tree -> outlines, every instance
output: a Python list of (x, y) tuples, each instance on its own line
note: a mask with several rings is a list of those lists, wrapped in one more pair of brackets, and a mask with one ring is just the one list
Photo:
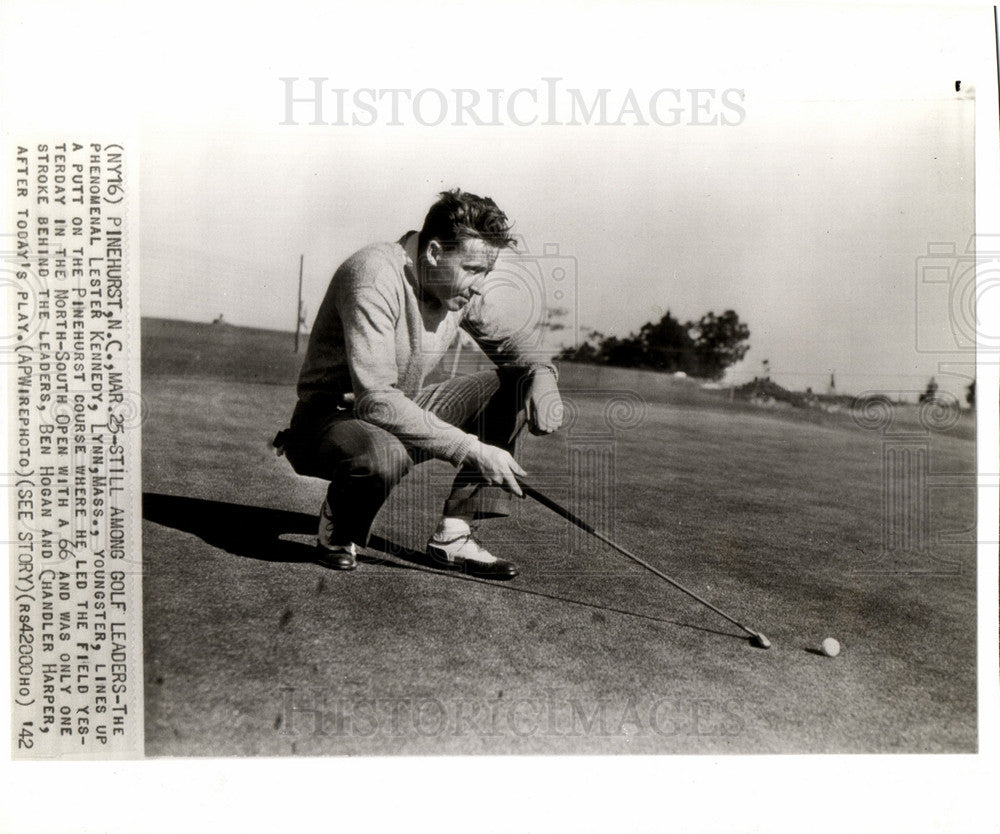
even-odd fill
[(936, 399), (938, 384), (932, 375), (927, 385), (925, 392), (919, 396), (919, 403), (932, 402)]
[(732, 310), (726, 310), (720, 317), (711, 312), (705, 314), (697, 324), (691, 326), (694, 343), (694, 352), (697, 364), (695, 375), (715, 380), (721, 379), (727, 368), (743, 359), (750, 347), (746, 342), (750, 335), (749, 329), (745, 323), (740, 322), (738, 315)]
[(643, 366), (666, 372), (682, 371), (689, 373), (696, 371), (697, 365), (694, 352), (695, 344), (690, 335), (691, 323), (681, 324), (668, 310), (658, 323), (649, 322), (641, 328), (638, 338)]
[(562, 349), (556, 358), (563, 361), (578, 362), (593, 364), (603, 364), (606, 358), (603, 354), (603, 346), (607, 337), (599, 331), (592, 330), (578, 346), (567, 346)]
[(592, 331), (585, 342), (578, 347), (565, 348), (558, 357), (563, 360), (653, 369), (664, 372), (683, 372), (692, 376), (720, 379), (728, 367), (742, 359), (750, 348), (745, 343), (751, 333), (733, 310), (727, 310), (720, 317), (709, 311), (698, 323), (690, 322), (682, 323), (668, 311), (658, 322), (647, 322), (637, 334), (633, 333), (622, 339)]

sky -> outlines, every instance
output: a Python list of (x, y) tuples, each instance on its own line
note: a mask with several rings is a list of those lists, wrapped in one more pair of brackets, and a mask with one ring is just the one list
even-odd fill
[[(277, 31), (295, 30), (296, 44), (260, 52), (235, 29), (225, 65), (202, 63), (197, 31), (185, 53), (196, 58), (160, 81), (142, 118), (142, 314), (207, 321), (221, 314), (231, 323), (282, 329), (294, 328), (299, 257), (304, 256), (303, 297), (310, 321), (339, 262), (361, 246), (417, 228), (438, 190), (457, 186), (492, 197), (515, 221), (524, 252), (537, 257), (556, 246), (572, 276), (573, 293), (564, 297), (566, 343), (589, 329), (624, 336), (669, 311), (682, 321), (733, 308), (751, 329), (751, 352), (728, 378), (738, 381), (755, 376), (767, 359), (774, 379), (791, 387), (824, 390), (833, 372), (841, 391), (888, 390), (914, 396), (935, 372), (944, 388), (962, 389), (974, 372), (968, 367), (952, 380), (928, 348), (953, 344), (947, 299), (918, 280), (918, 260), (931, 243), (950, 242), (962, 253), (974, 229), (974, 92), (953, 89), (967, 67), (967, 40), (982, 10), (893, 7), (591, 6), (590, 30), (606, 32), (602, 47), (566, 29), (562, 39), (539, 34), (559, 27), (558, 4), (524, 19), (517, 4), (492, 30), (451, 21), (430, 46), (407, 34), (407, 9), (398, 9), (399, 27), (368, 20), (313, 21), (330, 39), (282, 21)], [(554, 77), (561, 125), (454, 125), (452, 115), (434, 127), (440, 91), (502, 89), (503, 102), (522, 86), (543, 99)], [(309, 77), (327, 78), (322, 89), (345, 89), (344, 121), (369, 115), (350, 104), (359, 88), (430, 90), (416, 110), (404, 96), (396, 126), (384, 107), (372, 125), (311, 125), (313, 105), (294, 104), (292, 125), (283, 125), (287, 77), (297, 98), (313, 92)], [(660, 88), (706, 89), (710, 107), (694, 114), (688, 93), (680, 125), (658, 126), (649, 113), (651, 94)], [(610, 108), (606, 123), (569, 125), (572, 88), (589, 104), (605, 88)], [(631, 89), (641, 112), (611, 125)], [(547, 111), (521, 94), (519, 121)], [(325, 121), (337, 119), (332, 91), (324, 97)], [(689, 124), (715, 116), (731, 124)]]
[[(571, 309), (563, 343), (591, 329), (624, 337), (669, 310), (682, 321), (733, 308), (751, 329), (751, 351), (728, 379), (739, 382), (761, 373), (765, 358), (776, 380), (791, 387), (824, 389), (834, 372), (840, 391), (882, 390), (915, 397), (933, 373), (945, 389), (961, 395), (975, 372), (947, 286), (920, 279), (927, 247), (965, 252), (974, 228), (975, 85), (996, 84), (990, 7), (810, 4), (510, 2), (485, 12), (457, 3), (359, 5), (349, 11), (333, 3), (209, 4), (182, 1), (163, 8), (111, 2), (106, 21), (72, 4), (56, 4), (65, 31), (130, 32), (95, 51), (72, 39), (59, 45), (60, 63), (30, 39), (11, 39), (0, 61), (27, 81), (7, 93), (9, 112), (30, 112), (38, 129), (74, 120), (124, 126), (140, 149), (142, 314), (285, 329), (294, 328), (299, 259), (304, 259), (303, 294), (308, 318), (315, 314), (336, 265), (360, 247), (417, 228), (439, 189), (458, 186), (493, 197), (515, 221), (525, 251), (545, 270), (547, 245), (569, 261), (573, 292), (557, 305)], [(432, 122), (437, 97), (461, 88), (508, 102), (523, 87), (544, 101), (548, 79), (557, 78), (559, 120), (565, 121), (572, 88), (588, 103), (605, 89), (613, 120), (631, 91), (647, 123), (546, 125), (546, 108), (519, 94), (520, 117), (542, 114), (538, 123), (522, 128), (505, 115), (500, 126), (417, 123), (405, 97), (402, 124), (394, 125), (383, 106), (372, 125), (309, 125), (308, 105), (296, 105), (297, 124), (286, 124), (285, 78), (296, 78), (295, 95), (305, 95), (309, 77), (323, 77), (328, 122), (337, 88), (350, 98), (367, 90), (424, 91), (424, 122)], [(712, 114), (732, 123), (706, 126), (689, 101), (678, 126), (661, 126), (650, 119), (652, 93), (663, 88), (710, 91)], [(120, 84), (94, 84), (125, 64), (134, 69)], [(76, 48), (87, 72), (66, 73)], [(739, 111), (719, 101), (740, 89)], [(999, 306), (991, 285), (979, 306)]]

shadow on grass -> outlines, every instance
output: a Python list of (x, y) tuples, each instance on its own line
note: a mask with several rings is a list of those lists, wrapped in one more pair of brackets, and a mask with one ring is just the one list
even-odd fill
[(539, 597), (606, 612), (615, 613), (661, 623), (680, 626), (723, 636), (746, 639), (739, 635), (637, 612), (605, 605), (598, 604), (546, 592), (474, 577), (457, 571), (444, 571), (424, 553), (400, 546), (393, 542), (378, 536), (372, 536), (369, 543), (370, 548), (379, 550), (415, 565), (419, 565), (450, 577), (489, 586), (498, 590)]
[[(308, 537), (315, 535), (317, 520), (315, 515), (189, 497), (143, 492), (143, 518), (154, 523), (192, 534), (213, 546), (237, 556), (280, 563), (313, 563), (316, 559), (315, 546), (282, 538), (289, 535)], [(381, 558), (367, 554), (359, 554), (358, 561), (363, 564), (436, 573), (444, 577), (485, 585), (498, 590), (539, 597), (593, 609), (691, 629), (741, 640), (747, 638), (732, 633), (522, 587), (474, 577), (460, 572), (444, 570), (425, 553), (402, 546), (380, 536), (372, 535), (367, 549), (382, 552), (393, 559)]]
[(315, 534), (317, 522), (315, 516), (294, 512), (249, 506), (189, 497), (145, 492), (143, 496), (143, 518), (158, 524), (195, 535), (214, 547), (239, 556), (277, 562), (311, 562), (314, 558), (313, 548), (305, 544), (281, 539), (286, 534)]
[[(280, 563), (311, 563), (316, 561), (316, 552), (313, 544), (287, 539), (290, 535), (314, 539), (317, 527), (316, 515), (189, 497), (146, 492), (143, 496), (143, 519), (194, 535), (211, 545), (236, 556)], [(374, 537), (371, 547), (426, 567), (433, 567), (428, 557)], [(376, 564), (396, 568), (409, 567), (389, 560), (360, 554), (357, 561), (366, 564)]]

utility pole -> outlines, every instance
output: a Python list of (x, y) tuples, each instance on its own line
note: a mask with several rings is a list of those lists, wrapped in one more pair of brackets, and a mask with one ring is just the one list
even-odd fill
[(302, 289), (303, 273), (304, 253), (300, 257), (300, 264), (298, 284), (298, 298), (296, 310), (295, 343), (294, 350), (295, 354), (299, 352), (299, 342), (300, 330), (302, 322)]

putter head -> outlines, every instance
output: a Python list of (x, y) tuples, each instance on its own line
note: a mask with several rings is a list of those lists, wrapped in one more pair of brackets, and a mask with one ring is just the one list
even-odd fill
[(762, 633), (756, 632), (750, 639), (750, 644), (755, 647), (763, 649), (768, 649), (772, 646), (770, 642)]

